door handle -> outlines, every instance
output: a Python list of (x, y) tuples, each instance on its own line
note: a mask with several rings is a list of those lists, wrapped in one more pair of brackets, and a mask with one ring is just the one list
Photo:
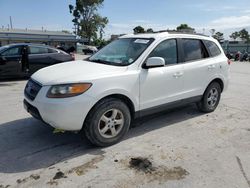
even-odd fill
[(183, 76), (183, 72), (178, 72), (174, 74), (173, 77), (178, 78), (182, 76)]
[(217, 67), (214, 65), (209, 65), (208, 68), (210, 70), (215, 69)]

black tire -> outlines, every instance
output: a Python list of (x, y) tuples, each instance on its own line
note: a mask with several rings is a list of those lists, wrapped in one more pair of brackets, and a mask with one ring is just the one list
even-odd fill
[[(214, 111), (217, 107), (219, 103), (221, 96), (221, 87), (219, 83), (217, 82), (212, 82), (207, 88), (203, 95), (203, 96), (200, 102), (197, 103), (197, 105), (198, 109), (202, 112), (209, 113)], [(211, 101), (213, 101), (214, 102), (210, 102), (211, 98), (210, 99), (211, 93), (211, 92), (216, 91), (218, 92), (217, 98), (215, 103), (215, 99)]]
[[(131, 120), (131, 116), (130, 111), (127, 105), (122, 101), (118, 99), (112, 98), (108, 98), (103, 100), (94, 106), (92, 110), (89, 113), (84, 124), (84, 128), (83, 129), (86, 136), (91, 143), (97, 146), (104, 147), (112, 145), (118, 143), (124, 136), (128, 131), (130, 126)], [(122, 113), (124, 119), (123, 120), (123, 125), (120, 129), (119, 134), (111, 138), (106, 138), (102, 136), (99, 129), (101, 118), (106, 113), (110, 110), (113, 110), (111, 109), (115, 109), (119, 110), (119, 113)], [(111, 128), (109, 131), (110, 131), (111, 134)]]

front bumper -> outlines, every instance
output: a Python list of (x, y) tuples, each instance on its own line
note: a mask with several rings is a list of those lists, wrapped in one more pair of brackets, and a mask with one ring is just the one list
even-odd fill
[(50, 125), (55, 128), (70, 131), (77, 131), (81, 130), (85, 119), (88, 113), (96, 102), (94, 98), (84, 94), (74, 97), (62, 99), (50, 99), (45, 96), (49, 88), (48, 86), (44, 86), (39, 92), (35, 99), (33, 101), (25, 96), (24, 103), (24, 108), (34, 117)]
[(30, 104), (24, 99), (23, 101), (23, 105), (26, 111), (29, 113), (35, 118), (39, 120), (43, 121), (39, 112), (38, 109)]

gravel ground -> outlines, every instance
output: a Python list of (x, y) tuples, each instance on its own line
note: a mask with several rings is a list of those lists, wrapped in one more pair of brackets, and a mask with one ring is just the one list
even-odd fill
[(236, 63), (231, 64), (231, 81), (228, 89), (223, 95), (220, 104), (215, 112), (208, 114), (199, 113), (194, 105), (183, 107), (142, 119), (136, 123), (122, 142), (107, 148), (94, 148), (82, 135), (70, 132), (54, 134), (52, 128), (32, 118), (22, 107), (23, 91), (26, 80), (5, 82), (0, 82), (0, 184), (0, 188), (11, 187), (92, 187), (108, 188), (112, 187), (116, 188), (143, 187), (163, 187), (178, 188), (182, 187), (209, 188), (250, 188), (250, 83), (250, 63)]

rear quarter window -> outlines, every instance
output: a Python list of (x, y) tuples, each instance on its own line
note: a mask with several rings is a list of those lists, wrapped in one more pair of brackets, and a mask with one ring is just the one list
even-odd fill
[(203, 59), (208, 57), (208, 53), (205, 48), (204, 44), (198, 39), (182, 39), (182, 45), (184, 53), (184, 60), (185, 62), (198, 60)]
[(217, 45), (217, 44), (214, 43), (214, 42), (206, 40), (203, 41), (206, 47), (210, 53), (211, 56), (213, 57), (217, 56), (221, 54), (221, 51)]

